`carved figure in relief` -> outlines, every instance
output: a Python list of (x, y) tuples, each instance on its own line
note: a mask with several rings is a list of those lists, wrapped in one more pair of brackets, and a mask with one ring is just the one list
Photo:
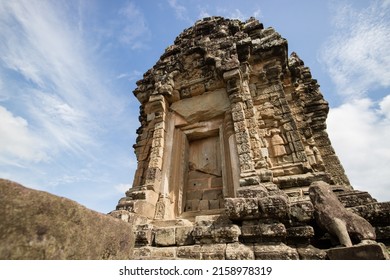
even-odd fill
[(284, 145), (285, 145), (284, 141), (280, 134), (280, 130), (276, 128), (272, 128), (267, 134), (267, 136), (271, 136), (270, 143), (271, 144), (272, 156), (274, 157), (277, 164), (284, 162), (284, 157), (287, 153)]
[(312, 170), (318, 171), (320, 170), (323, 163), (323, 161), (321, 157), (320, 152), (317, 147), (316, 147), (313, 139), (311, 137), (307, 142), (307, 144), (309, 145), (305, 146), (305, 151), (308, 161), (309, 165), (314, 169)]

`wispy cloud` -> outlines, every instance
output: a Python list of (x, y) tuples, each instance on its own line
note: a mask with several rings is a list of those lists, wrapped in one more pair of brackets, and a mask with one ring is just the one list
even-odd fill
[(133, 186), (130, 184), (119, 184), (115, 186), (114, 185), (114, 189), (120, 193), (123, 194)]
[[(108, 160), (119, 152), (113, 148), (104, 147), (112, 139), (107, 130), (128, 130), (123, 119), (124, 115), (120, 115), (128, 104), (122, 95), (116, 95), (115, 90), (109, 87), (109, 81), (115, 78), (115, 73), (108, 77), (99, 63), (99, 51), (94, 46), (90, 36), (84, 37), (87, 33), (83, 26), (79, 7), (67, 2), (47, 1), (0, 1), (0, 73), (4, 74), (0, 88), (0, 156), (1, 176), (27, 183), (32, 187), (47, 187), (60, 186), (66, 188), (68, 184), (82, 182), (94, 182), (95, 178), (101, 179), (102, 170), (110, 164), (117, 164), (115, 169), (122, 168), (114, 159)], [(132, 16), (142, 17), (136, 12), (124, 9), (122, 13), (123, 20)], [(128, 44), (135, 38), (128, 30)], [(104, 182), (115, 181), (107, 175)]]
[(339, 93), (343, 95), (363, 96), (371, 89), (390, 86), (390, 44), (390, 5), (386, 5), (383, 1), (374, 1), (368, 8), (360, 10), (353, 9), (351, 5), (337, 3), (334, 9), (334, 15), (333, 24), (335, 29), (335, 33), (324, 45), (321, 54), (321, 59), (326, 66), (336, 86)]
[(170, 7), (174, 10), (176, 17), (180, 20), (182, 20), (192, 23), (192, 21), (190, 18), (187, 8), (183, 5), (180, 4), (178, 0), (168, 0), (168, 3)]
[(120, 106), (118, 101), (111, 95), (101, 80), (102, 73), (97, 72), (93, 66), (92, 56), (88, 52), (88, 46), (80, 33), (78, 21), (70, 19), (62, 11), (70, 8), (66, 6), (58, 6), (57, 2), (35, 1), (12, 1), (10, 2), (1, 2), (0, 15), (1, 59), (3, 71), (11, 71), (18, 74), (21, 78), (14, 78), (18, 86), (12, 96), (11, 102), (17, 102), (17, 109), (23, 112), (34, 126), (24, 128), (37, 138), (41, 138), (51, 152), (63, 149), (76, 153), (85, 152), (85, 147), (91, 145), (95, 142), (93, 137), (99, 130), (96, 120), (96, 112), (100, 113), (103, 119), (107, 111), (108, 98), (112, 106)]
[(388, 186), (390, 175), (387, 169), (390, 164), (390, 97), (389, 93), (390, 81), (390, 49), (386, 46), (390, 46), (390, 2), (380, 1), (372, 1), (367, 8), (358, 9), (347, 2), (333, 2), (333, 19), (334, 33), (325, 43), (320, 53), (320, 59), (324, 64), (336, 88), (336, 93), (342, 96), (342, 105), (331, 109), (328, 118), (328, 130), (336, 151), (340, 158), (354, 187), (368, 190), (379, 199), (390, 199), (390, 193)]
[(37, 136), (30, 131), (28, 122), (24, 118), (14, 115), (4, 107), (0, 105), (0, 164), (4, 164), (23, 167), (20, 162), (36, 162), (47, 161), (49, 157), (46, 152), (45, 143), (41, 141)]
[(147, 25), (147, 23), (143, 13), (133, 2), (130, 2), (120, 9), (118, 13), (119, 17), (117, 20), (117, 24), (121, 27), (119, 30), (119, 40), (123, 43), (129, 45), (132, 49), (136, 49), (145, 48), (147, 42), (150, 38), (151, 32)]
[(346, 169), (352, 184), (356, 189), (369, 190), (372, 195), (380, 200), (389, 199), (390, 195), (389, 183), (390, 149), (390, 94), (376, 103), (367, 98), (360, 99), (345, 103), (339, 107), (331, 109), (328, 119), (328, 130), (334, 147), (342, 163)]
[(212, 15), (216, 15), (221, 16), (232, 19), (238, 19), (242, 21), (248, 20), (250, 17), (254, 17), (259, 19), (261, 15), (261, 11), (260, 8), (256, 7), (244, 8), (233, 8), (218, 6), (200, 6), (198, 7), (200, 11), (198, 17), (198, 18), (202, 18), (207, 17)]
[(137, 70), (134, 70), (128, 73), (122, 73), (116, 76), (116, 79), (127, 79), (128, 81), (132, 81), (137, 79), (141, 79), (142, 77), (142, 72), (141, 72)]

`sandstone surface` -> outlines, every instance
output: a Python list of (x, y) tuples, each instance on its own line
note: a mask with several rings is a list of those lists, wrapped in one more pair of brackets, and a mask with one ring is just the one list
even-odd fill
[[(135, 240), (134, 259), (328, 259), (328, 253), (339, 256), (355, 254), (357, 258), (378, 258), (378, 254), (359, 255), (360, 249), (351, 249), (370, 239), (374, 243), (361, 247), (376, 250), (382, 246), (377, 241), (390, 245), (390, 203), (379, 203), (366, 192), (355, 190), (351, 185), (333, 148), (326, 130), (326, 122), (329, 106), (310, 70), (295, 52), (289, 54), (287, 40), (271, 27), (267, 28), (254, 18), (244, 21), (215, 17), (209, 17), (198, 21), (192, 26), (184, 30), (165, 51), (155, 65), (144, 74), (133, 93), (141, 104), (140, 109), (138, 136), (134, 146), (137, 162), (133, 185), (111, 213), (114, 217), (134, 222)], [(309, 187), (319, 183), (328, 185), (330, 199), (324, 202), (321, 210), (317, 199), (310, 200)]]
[(133, 237), (132, 228), (130, 224), (115, 218), (90, 210), (71, 200), (44, 192), (30, 189), (8, 180), (0, 179), (0, 259), (56, 260), (73, 259), (127, 259), (131, 256), (133, 247)]

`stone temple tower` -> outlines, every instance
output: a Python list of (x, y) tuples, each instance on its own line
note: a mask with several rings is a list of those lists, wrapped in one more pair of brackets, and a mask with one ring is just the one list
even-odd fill
[[(325, 122), (329, 108), (309, 70), (295, 52), (288, 56), (287, 41), (271, 28), (264, 29), (263, 25), (253, 17), (246, 22), (216, 17), (199, 20), (194, 26), (184, 30), (166, 50), (154, 67), (146, 72), (133, 92), (140, 103), (140, 127), (137, 132), (138, 137), (134, 146), (138, 163), (133, 185), (111, 214), (134, 224), (136, 237), (134, 258), (211, 259), (324, 258), (326, 254), (322, 249), (331, 247), (330, 238), (316, 226), (313, 215), (314, 209), (308, 194), (308, 188), (314, 182), (322, 181), (328, 183), (346, 207), (356, 207), (355, 212), (365, 212), (368, 204), (388, 209), (390, 205), (377, 203), (368, 193), (353, 190), (327, 135)], [(384, 232), (383, 239), (388, 238), (390, 230), (388, 213), (371, 222)]]

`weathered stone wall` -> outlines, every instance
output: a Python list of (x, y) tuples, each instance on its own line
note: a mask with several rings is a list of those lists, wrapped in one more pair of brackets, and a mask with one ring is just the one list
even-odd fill
[(28, 259), (49, 260), (54, 259), (58, 260), (69, 259), (129, 259), (132, 255), (134, 243), (132, 228), (130, 224), (106, 215), (92, 211), (71, 200), (40, 191), (29, 189), (11, 181), (0, 179), (0, 259)]
[[(322, 181), (330, 184), (331, 191), (337, 193), (345, 207), (369, 220), (376, 232), (377, 240), (390, 243), (390, 204), (376, 202), (369, 194), (353, 190), (326, 133), (326, 120), (329, 109), (316, 80), (312, 78), (310, 70), (294, 52), (288, 57), (287, 41), (271, 28), (265, 28), (254, 17), (245, 22), (212, 16), (199, 21), (181, 33), (150, 70), (138, 82), (134, 93), (141, 104), (138, 137), (134, 146), (138, 164), (133, 186), (120, 201), (111, 215), (132, 222), (135, 226), (135, 259), (327, 259), (327, 250), (337, 245), (332, 234), (320, 228), (314, 217), (315, 210), (307, 192), (313, 182)], [(363, 245), (360, 250), (373, 246), (382, 251), (379, 244)], [(341, 256), (337, 251), (332, 257)]]
[[(215, 17), (197, 21), (194, 26), (184, 30), (166, 50), (154, 67), (146, 72), (142, 80), (138, 81), (134, 94), (141, 103), (140, 118), (141, 126), (138, 130), (137, 142), (134, 146), (138, 164), (133, 187), (119, 203), (116, 210), (125, 210), (150, 218), (173, 219), (188, 211), (223, 208), (218, 202), (221, 198), (245, 196), (242, 187), (259, 189), (260, 184), (269, 184), (260, 188), (265, 195), (273, 195), (272, 191), (280, 189), (292, 197), (307, 194), (307, 189), (311, 182), (321, 180), (351, 189), (348, 179), (332, 147), (326, 131), (326, 119), (329, 108), (309, 70), (294, 52), (288, 58), (287, 41), (271, 28), (266, 28), (253, 18), (245, 22)], [(222, 193), (209, 201), (192, 192), (198, 184), (203, 189), (218, 187)], [(194, 145), (212, 137), (217, 142), (214, 151), (205, 145)], [(141, 193), (153, 199), (139, 199)]]

